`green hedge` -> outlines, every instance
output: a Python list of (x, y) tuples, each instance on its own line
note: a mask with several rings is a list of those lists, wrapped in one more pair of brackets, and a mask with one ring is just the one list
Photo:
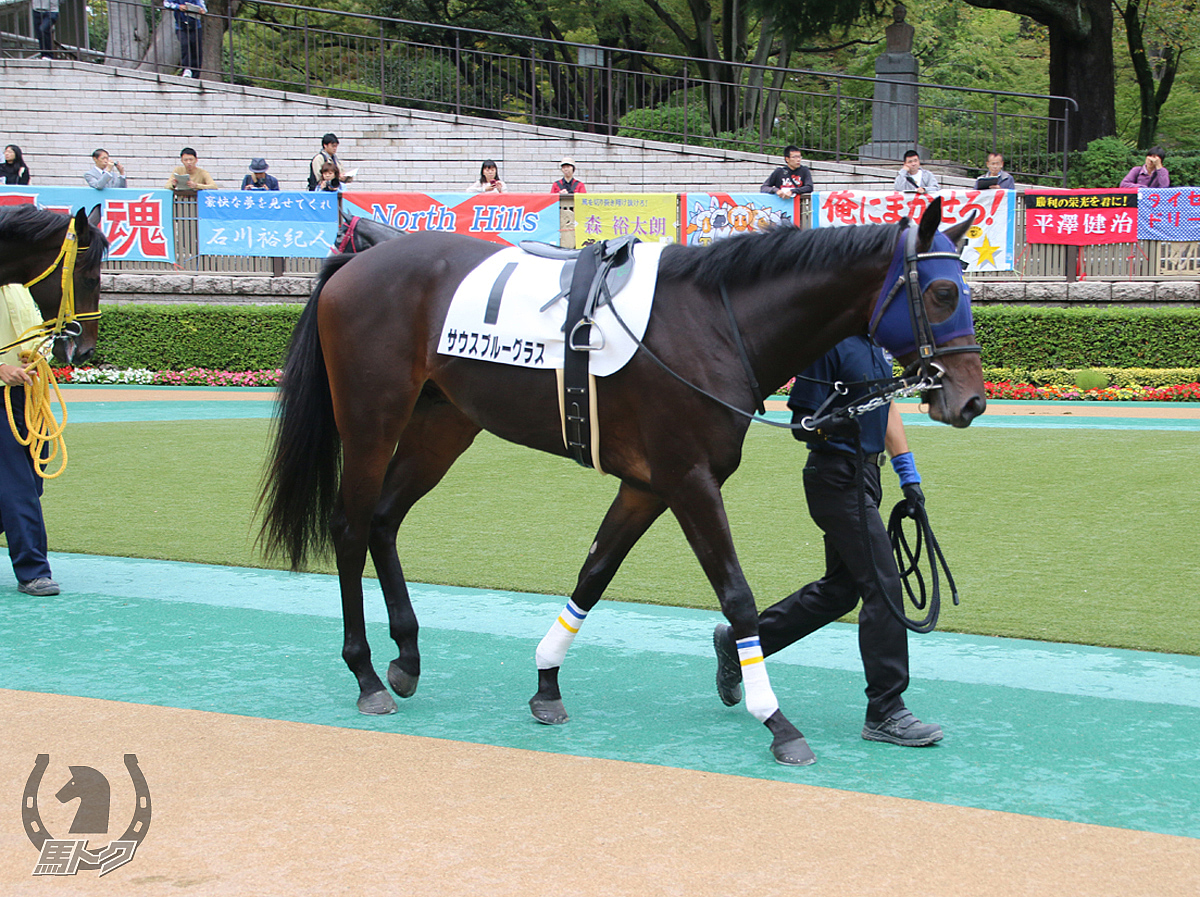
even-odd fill
[(1200, 308), (1173, 309), (1165, 308), (1129, 309), (1015, 307), (982, 307), (974, 310), (976, 330), (985, 366), (1028, 369), (1106, 367), (1117, 368), (1161, 368), (1200, 367)]
[(1136, 387), (1157, 388), (1200, 382), (1200, 368), (1074, 368), (1034, 369), (992, 367), (984, 365), (984, 379), (990, 382), (1007, 382), (1027, 384), (1035, 386), (1057, 386), (1061, 387), (1080, 386), (1080, 374), (1104, 381), (1101, 385), (1122, 388)]
[(129, 304), (103, 307), (98, 344), (93, 363), (121, 368), (160, 370), (182, 370), (193, 367), (236, 372), (273, 369), (282, 366), (292, 332), (303, 305), (226, 306)]
[[(982, 307), (975, 309), (977, 336), (984, 350), (983, 361), (988, 368), (1008, 368), (1027, 372), (1051, 369), (1111, 368), (1119, 369), (1200, 367), (1200, 309), (1172, 309), (1016, 308)], [(231, 371), (274, 369), (282, 364), (293, 327), (301, 311), (302, 305), (246, 306), (140, 305), (104, 306), (95, 364), (156, 370), (181, 370), (192, 367)]]

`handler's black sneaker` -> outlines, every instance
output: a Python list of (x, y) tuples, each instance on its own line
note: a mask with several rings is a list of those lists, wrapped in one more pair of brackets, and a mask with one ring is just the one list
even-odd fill
[(713, 641), (718, 663), (716, 677), (717, 692), (725, 706), (734, 706), (741, 702), (743, 696), (741, 664), (730, 626), (722, 623), (715, 627)]
[(939, 725), (922, 723), (907, 709), (902, 709), (891, 717), (879, 723), (866, 722), (862, 731), (862, 738), (871, 741), (884, 742), (904, 746), (922, 747), (934, 744), (943, 739), (943, 733)]
[(60, 594), (60, 587), (55, 581), (47, 577), (41, 577), (28, 581), (18, 583), (18, 590), (23, 593), (36, 597), (52, 596)]

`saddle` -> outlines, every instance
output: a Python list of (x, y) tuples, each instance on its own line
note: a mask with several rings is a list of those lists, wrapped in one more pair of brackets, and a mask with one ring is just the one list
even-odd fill
[(604, 334), (595, 328), (596, 344), (593, 334), (595, 310), (613, 298), (629, 281), (633, 268), (633, 246), (639, 241), (634, 237), (621, 237), (572, 250), (531, 241), (522, 241), (519, 246), (526, 252), (539, 257), (565, 261), (560, 278), (561, 291), (541, 308), (543, 312), (562, 297), (567, 299), (567, 312), (563, 330), (567, 334), (564, 350), (564, 365), (560, 376), (559, 397), (564, 443), (570, 457), (584, 467), (592, 467), (602, 472), (599, 462), (599, 435), (594, 376), (589, 371), (589, 353), (604, 348)]

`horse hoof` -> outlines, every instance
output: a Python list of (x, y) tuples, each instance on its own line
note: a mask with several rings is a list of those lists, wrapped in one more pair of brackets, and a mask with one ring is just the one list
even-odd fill
[(361, 713), (369, 715), (385, 715), (395, 713), (397, 709), (395, 702), (385, 689), (360, 696), (357, 702), (358, 709)]
[(548, 725), (556, 725), (566, 723), (569, 718), (561, 699), (548, 700), (534, 697), (529, 702), (533, 716), (538, 722)]
[(419, 677), (408, 674), (399, 667), (394, 660), (389, 665), (387, 677), (389, 685), (400, 698), (409, 698), (414, 694), (417, 688)]
[(810, 765), (816, 762), (816, 756), (809, 747), (805, 739), (801, 737), (782, 742), (773, 742), (771, 746), (772, 753), (779, 764), (789, 766), (803, 766)]

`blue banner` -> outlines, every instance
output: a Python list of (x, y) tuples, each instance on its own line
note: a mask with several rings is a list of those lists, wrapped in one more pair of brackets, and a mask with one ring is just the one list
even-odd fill
[(100, 227), (109, 241), (108, 259), (115, 261), (151, 261), (175, 263), (172, 191), (163, 189), (110, 188), (99, 190), (89, 187), (14, 186), (0, 185), (0, 207), (28, 203), (47, 209), (72, 214), (82, 208), (89, 211), (99, 203), (102, 207)]
[(1138, 216), (1137, 236), (1139, 240), (1152, 240), (1174, 242), (1200, 242), (1200, 188), (1186, 186), (1178, 188), (1141, 188), (1138, 192), (1137, 208)]
[(198, 193), (198, 219), (199, 253), (206, 255), (265, 257), (323, 258), (329, 254), (336, 239), (337, 223), (337, 194), (331, 192), (247, 191), (205, 190)]

